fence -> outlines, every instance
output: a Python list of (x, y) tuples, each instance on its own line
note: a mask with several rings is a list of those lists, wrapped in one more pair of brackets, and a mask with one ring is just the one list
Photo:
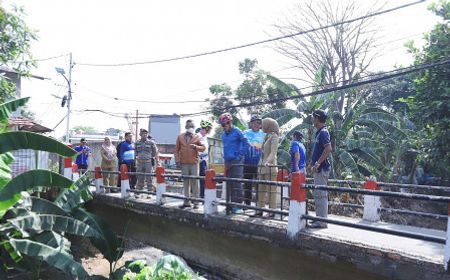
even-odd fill
[[(437, 243), (444, 244), (444, 265), (446, 270), (450, 256), (450, 197), (426, 194), (406, 193), (382, 190), (382, 188), (423, 188), (439, 190), (447, 192), (448, 189), (438, 186), (427, 186), (378, 182), (371, 180), (361, 181), (329, 180), (330, 183), (343, 184), (364, 184), (364, 189), (334, 186), (316, 185), (309, 183), (312, 179), (307, 179), (303, 173), (297, 172), (292, 174), (291, 182), (286, 182), (286, 173), (277, 177), (277, 181), (235, 178), (229, 178), (221, 174), (216, 174), (214, 170), (207, 170), (205, 176), (191, 176), (166, 173), (163, 167), (157, 167), (155, 173), (128, 172), (126, 165), (122, 165), (120, 170), (121, 188), (109, 187), (103, 187), (102, 174), (109, 173), (118, 174), (114, 171), (103, 171), (97, 166), (95, 170), (96, 193), (104, 193), (106, 189), (119, 189), (123, 198), (128, 198), (131, 193), (140, 193), (156, 195), (156, 203), (160, 205), (164, 204), (168, 198), (191, 201), (195, 203), (204, 202), (203, 212), (205, 216), (213, 215), (219, 212), (218, 206), (237, 207), (244, 209), (262, 211), (271, 214), (278, 214), (281, 218), (287, 215), (287, 236), (294, 240), (306, 228), (308, 220), (377, 232)], [(320, 217), (308, 214), (307, 209), (307, 190), (318, 190), (330, 192), (349, 193), (364, 195), (364, 204), (356, 206), (363, 209), (363, 220), (375, 222), (380, 220), (380, 212), (396, 211), (401, 212), (406, 210), (381, 208), (380, 197), (387, 197), (412, 200), (428, 201), (447, 204), (448, 210), (447, 216), (433, 213), (406, 211), (406, 213), (439, 219), (447, 218), (447, 234), (446, 238), (411, 232), (377, 227), (372, 225), (344, 221), (335, 219)], [(233, 182), (242, 183), (260, 184), (289, 189), (289, 201), (288, 210), (267, 208), (259, 206), (249, 205), (233, 202), (228, 199), (220, 199), (224, 196), (218, 192), (231, 191), (226, 185)], [(188, 197), (167, 192), (166, 183), (166, 178), (205, 180), (205, 193), (204, 198)], [(156, 192), (132, 189), (129, 183), (129, 176), (148, 175), (156, 177), (157, 184)]]

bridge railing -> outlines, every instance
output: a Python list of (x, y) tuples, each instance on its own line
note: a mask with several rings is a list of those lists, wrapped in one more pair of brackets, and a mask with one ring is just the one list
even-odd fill
[[(234, 178), (230, 178), (216, 174), (214, 170), (207, 170), (205, 176), (192, 176), (166, 173), (163, 167), (157, 167), (155, 173), (128, 172), (126, 165), (122, 165), (120, 173), (121, 181), (121, 196), (125, 198), (129, 197), (131, 193), (144, 193), (156, 195), (156, 203), (160, 205), (164, 204), (167, 197), (195, 202), (204, 202), (204, 207), (203, 211), (206, 216), (217, 214), (219, 205), (262, 211), (283, 216), (288, 216), (287, 227), (287, 234), (289, 238), (294, 239), (306, 228), (308, 220), (354, 228), (428, 241), (445, 245), (444, 254), (444, 265), (446, 269), (450, 256), (450, 197), (434, 195), (381, 190), (381, 186), (388, 187), (418, 188), (423, 186), (418, 185), (383, 183), (379, 183), (373, 180), (359, 181), (338, 180), (330, 179), (329, 183), (346, 183), (364, 185), (364, 189), (357, 188), (319, 185), (310, 184), (304, 173), (297, 172), (292, 174), (290, 183), (281, 178), (277, 181)], [(363, 209), (363, 220), (372, 222), (379, 221), (381, 209), (380, 197), (385, 197), (414, 200), (427, 201), (447, 204), (448, 210), (448, 216), (431, 213), (409, 211), (409, 214), (421, 215), (441, 219), (447, 217), (447, 233), (446, 238), (419, 233), (393, 229), (377, 227), (369, 224), (355, 223), (329, 218), (320, 217), (308, 214), (307, 209), (307, 190), (317, 190), (364, 195), (364, 204), (359, 207)], [(219, 199), (217, 192), (217, 184), (230, 182), (249, 183), (255, 183), (279, 187), (289, 187), (289, 211), (230, 202)], [(193, 179), (205, 179), (205, 198), (186, 197), (178, 194), (168, 193), (166, 189), (166, 178)], [(148, 175), (156, 177), (156, 192), (130, 189), (129, 180), (129, 175)], [(95, 169), (96, 189), (99, 194), (105, 191), (101, 179), (103, 173), (112, 173), (107, 171), (102, 171), (99, 167)], [(426, 186), (424, 188), (447, 191), (446, 187), (437, 186)], [(403, 210), (393, 209), (399, 211)]]

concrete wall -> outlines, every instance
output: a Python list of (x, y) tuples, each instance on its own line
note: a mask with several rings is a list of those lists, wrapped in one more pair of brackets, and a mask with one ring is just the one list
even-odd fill
[(378, 250), (365, 245), (348, 242), (342, 242), (305, 232), (296, 240), (286, 239), (286, 223), (274, 221), (256, 221), (244, 216), (231, 217), (215, 215), (205, 219), (202, 213), (183, 211), (175, 207), (166, 206), (162, 207), (156, 205), (134, 200), (126, 200), (109, 195), (100, 195), (89, 205), (89, 209), (106, 219), (120, 235), (124, 232), (124, 228), (128, 227), (128, 237), (146, 242), (153, 246), (179, 255), (193, 263), (202, 265), (226, 275), (231, 279), (300, 279), (305, 280), (320, 279), (357, 280), (394, 279), (416, 279), (427, 280), (450, 279), (450, 275), (445, 272), (442, 264), (402, 255), (389, 251)]

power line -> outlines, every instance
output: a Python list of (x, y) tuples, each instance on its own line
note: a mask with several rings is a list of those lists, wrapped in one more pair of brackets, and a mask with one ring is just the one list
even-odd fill
[[(77, 85), (86, 90), (104, 97), (116, 100), (116, 101), (135, 102), (143, 103), (168, 104), (194, 103), (204, 103), (212, 101), (210, 100), (205, 99), (201, 100), (188, 100), (176, 101), (146, 100), (142, 100), (128, 99), (111, 96), (106, 94), (99, 91), (93, 90), (86, 87), (82, 85), (77, 84)], [(200, 91), (209, 90), (210, 87), (205, 87), (203, 88), (202, 88), (181, 92), (175, 95), (168, 95), (164, 94), (164, 96), (170, 96), (183, 95), (194, 92)], [(286, 67), (270, 72), (271, 73), (275, 73), (295, 68), (298, 66), (289, 66), (291, 67)], [(231, 83), (234, 83), (242, 80), (242, 79), (238, 80), (223, 82), (227, 84)], [(231, 99), (236, 99), (238, 98), (232, 97), (228, 98)]]
[[(180, 117), (197, 116), (208, 114), (218, 110), (222, 110), (225, 111), (233, 108), (244, 107), (248, 107), (258, 105), (263, 105), (278, 102), (307, 97), (320, 95), (336, 91), (348, 89), (389, 79), (436, 67), (450, 64), (450, 57), (446, 57), (444, 60), (407, 67), (402, 68), (377, 74), (372, 76), (381, 76), (375, 78), (357, 81), (350, 84), (312, 91), (311, 93), (301, 94), (291, 96), (268, 100), (250, 103), (243, 103), (235, 105), (226, 106), (222, 108), (218, 108), (214, 110), (208, 110), (194, 113), (184, 114), (178, 114)], [(116, 117), (123, 117), (124, 113), (108, 112), (97, 109), (86, 109), (79, 112), (99, 112)], [(147, 118), (153, 114), (141, 114), (148, 117), (140, 117), (141, 118)], [(301, 89), (292, 89), (299, 93)]]
[(391, 12), (411, 6), (425, 2), (425, 0), (420, 0), (418, 1), (409, 3), (392, 8), (351, 19), (332, 24), (321, 26), (308, 30), (263, 40), (245, 44), (227, 48), (200, 53), (196, 54), (177, 57), (157, 60), (136, 62), (132, 62), (112, 64), (83, 63), (77, 63), (77, 65), (83, 66), (106, 67), (115, 67), (128, 66), (148, 64), (152, 64), (182, 60), (215, 54), (229, 51), (258, 45), (281, 40), (305, 34), (332, 27), (350, 23), (357, 21)]
[(310, 93), (302, 94), (263, 101), (256, 102), (250, 103), (243, 103), (224, 107), (225, 110), (241, 107), (246, 107), (258, 105), (263, 105), (277, 102), (281, 102), (294, 99), (325, 94), (326, 93), (343, 90), (364, 85), (381, 81), (397, 77), (424, 70), (448, 64), (450, 64), (450, 57), (447, 57), (446, 60), (436, 62), (398, 69), (396, 73), (385, 75), (385, 73), (380, 73), (377, 75), (382, 75), (381, 77), (365, 80), (357, 81), (350, 84), (329, 88), (314, 91)]

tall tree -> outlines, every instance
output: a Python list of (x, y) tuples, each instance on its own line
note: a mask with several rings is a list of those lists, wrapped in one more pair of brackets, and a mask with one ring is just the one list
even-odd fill
[[(286, 35), (316, 28), (322, 26), (334, 24), (338, 25), (302, 35), (289, 38), (279, 42), (275, 47), (279, 52), (294, 62), (307, 78), (302, 80), (312, 83), (317, 77), (317, 73), (322, 73), (322, 79), (321, 88), (332, 87), (349, 84), (368, 68), (374, 57), (373, 51), (377, 28), (374, 22), (374, 18), (366, 18), (355, 22), (343, 24), (338, 23), (375, 12), (380, 8), (376, 2), (367, 8), (361, 8), (361, 1), (352, 0), (346, 1), (340, 0), (336, 1), (326, 0), (318, 1), (301, 1), (293, 11), (293, 15), (275, 26), (282, 35)], [(333, 104), (333, 111), (343, 114), (346, 97), (342, 92), (335, 96)], [(342, 125), (340, 121), (335, 125)]]
[(247, 114), (263, 114), (272, 110), (285, 107), (286, 102), (279, 99), (288, 95), (282, 90), (272, 83), (268, 77), (269, 73), (256, 67), (258, 63), (256, 59), (251, 59), (247, 58), (239, 64), (239, 71), (244, 77), (243, 82), (234, 91), (227, 83), (214, 85), (210, 86), (210, 91), (214, 98), (209, 99), (209, 109), (213, 110), (213, 114), (216, 118), (222, 113), (227, 111), (234, 115), (238, 115), (244, 111), (236, 107), (231, 106), (243, 103), (251, 103), (249, 104), (272, 100), (273, 102), (269, 104), (256, 105), (247, 106), (245, 110)]
[[(7, 12), (3, 7), (0, 7), (0, 67), (6, 67), (12, 69), (17, 72), (19, 76), (27, 75), (30, 68), (34, 66), (34, 64), (30, 50), (32, 42), (36, 39), (36, 34), (25, 23), (23, 19), (24, 13), (22, 8), (14, 8), (11, 12)], [(15, 85), (7, 78), (3, 75), (0, 74), (0, 103), (15, 96)]]
[[(420, 131), (417, 135), (417, 141), (423, 160), (431, 166), (433, 173), (438, 173), (445, 178), (450, 178), (450, 144), (448, 140), (450, 136), (450, 117), (449, 112), (450, 90), (450, 66), (447, 64), (442, 66), (434, 68), (418, 73), (414, 82), (415, 93), (406, 100), (411, 110), (411, 118), (418, 127)], [(450, 1), (446, 0), (441, 0), (435, 4), (433, 4), (428, 8), (443, 19), (443, 21), (435, 25), (431, 32), (425, 35), (426, 44), (421, 49), (417, 48), (411, 43), (408, 48), (415, 58), (415, 64), (431, 63), (440, 60), (450, 58)]]

